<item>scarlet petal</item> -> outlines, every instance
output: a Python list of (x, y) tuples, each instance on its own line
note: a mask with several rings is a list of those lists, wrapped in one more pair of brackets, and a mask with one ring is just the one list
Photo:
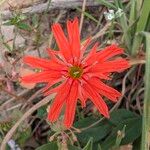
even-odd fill
[(81, 47), (81, 60), (83, 56), (85, 52), (85, 51), (89, 45), (91, 41), (91, 37), (89, 37), (83, 44)]
[(123, 53), (123, 49), (114, 44), (112, 45), (111, 45), (102, 50), (98, 53), (99, 57), (98, 55), (98, 61), (105, 61), (115, 56)]
[(129, 62), (124, 59), (116, 59), (118, 60), (109, 61), (102, 63), (96, 64), (93, 68), (92, 67), (90, 71), (94, 73), (95, 72), (105, 73), (118, 72), (122, 71), (130, 67)]
[(78, 93), (79, 91), (79, 98), (81, 101), (82, 108), (84, 108), (86, 105), (86, 101), (88, 97), (86, 95), (84, 90), (79, 83), (79, 87), (77, 88), (79, 88)]
[(54, 55), (58, 55), (61, 54), (57, 51), (49, 48), (47, 48), (47, 51), (50, 58), (54, 60), (56, 59), (56, 56)]
[(98, 73), (87, 71), (89, 72), (84, 73), (90, 77), (96, 77), (100, 79), (109, 80), (111, 80), (111, 76), (110, 78), (108, 73), (106, 74), (99, 72)]
[[(64, 82), (59, 85), (55, 87), (50, 89), (51, 90), (47, 89), (48, 90), (44, 92), (44, 96), (46, 96), (53, 93), (58, 93), (61, 89), (62, 88), (65, 86), (66, 82), (65, 80)], [(47, 86), (48, 86), (48, 85), (47, 84)]]
[(69, 43), (65, 35), (64, 34), (64, 33), (60, 25), (61, 24), (55, 24), (52, 26), (52, 30), (54, 34), (54, 36), (58, 45), (60, 51), (63, 55), (65, 57), (66, 61), (70, 59), (71, 58), (71, 54), (70, 47)]
[(58, 72), (43, 72), (45, 71), (42, 72), (33, 74), (25, 76), (21, 78), (21, 81), (27, 83), (36, 83), (45, 82), (49, 82), (50, 79), (54, 79), (62, 77), (60, 76), (62, 75)]
[(61, 59), (57, 58), (61, 55), (59, 51), (53, 50), (49, 48), (47, 50), (50, 58), (54, 61), (52, 62), (56, 62), (56, 63), (64, 66), (65, 65), (63, 61)]
[(38, 58), (30, 56), (25, 56), (23, 59), (23, 61), (27, 64), (32, 67), (43, 68), (41, 69), (45, 68), (43, 69), (49, 69), (50, 67), (49, 68), (50, 61), (45, 59)]
[(78, 85), (76, 81), (75, 80), (71, 87), (69, 93), (69, 94), (66, 100), (66, 108), (64, 120), (64, 125), (68, 128), (70, 128), (72, 126), (74, 119), (76, 106), (78, 95)]
[(76, 18), (72, 21), (74, 22), (68, 21), (67, 23), (67, 27), (69, 39), (69, 41), (71, 48), (73, 57), (79, 58), (80, 56), (80, 35), (79, 30), (78, 19)]
[(43, 88), (43, 92), (45, 92), (53, 85), (63, 80), (60, 78), (58, 79), (51, 79), (49, 80), (47, 85)]
[[(93, 47), (89, 53), (83, 60), (84, 63), (85, 61), (85, 65), (90, 65), (94, 63), (95, 61), (92, 60), (95, 59), (95, 55), (97, 58), (96, 54), (96, 51), (98, 47), (98, 43), (96, 43)], [(94, 57), (93, 58), (93, 56), (94, 56)]]
[(90, 85), (86, 84), (85, 83), (84, 89), (88, 95), (91, 100), (97, 108), (101, 114), (102, 114), (107, 118), (109, 118), (109, 114), (107, 105), (106, 104), (101, 97), (97, 92), (98, 91), (94, 91)]
[(97, 92), (104, 96), (105, 96), (114, 102), (116, 102), (117, 101), (120, 96), (121, 98), (121, 93), (114, 89), (108, 86), (99, 80), (100, 79), (95, 78), (91, 78), (89, 81), (89, 85), (90, 83), (92, 87), (96, 90), (97, 90)]
[(48, 115), (48, 120), (52, 121), (50, 122), (55, 122), (57, 120), (63, 106), (66, 102), (66, 99), (69, 94), (69, 92), (70, 88), (71, 88), (69, 83), (67, 81), (66, 83), (60, 90), (57, 94), (51, 107), (50, 108)]
[(49, 64), (50, 69), (44, 69), (47, 70), (51, 70), (54, 71), (52, 70), (57, 71), (66, 70), (67, 68), (68, 67), (59, 63), (54, 60), (51, 60)]
[(58, 93), (59, 89), (60, 91), (62, 86), (61, 87), (60, 85), (56, 87), (46, 91), (45, 93), (44, 91), (44, 96), (47, 96), (53, 93)]

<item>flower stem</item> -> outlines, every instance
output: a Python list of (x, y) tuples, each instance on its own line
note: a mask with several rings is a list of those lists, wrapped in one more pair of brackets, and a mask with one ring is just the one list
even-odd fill
[(146, 32), (142, 32), (142, 36), (143, 34), (146, 38), (146, 57), (145, 74), (145, 91), (144, 100), (143, 117), (143, 121), (142, 125), (143, 125), (142, 133), (141, 150), (149, 150), (150, 146), (150, 139), (149, 141), (150, 133), (150, 98), (149, 100), (150, 96), (150, 81), (149, 83), (150, 79), (150, 34)]

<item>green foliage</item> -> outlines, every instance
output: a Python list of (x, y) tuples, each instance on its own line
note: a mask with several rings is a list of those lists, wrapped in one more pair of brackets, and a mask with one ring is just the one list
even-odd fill
[(95, 127), (91, 128), (87, 129), (89, 130), (82, 131), (79, 135), (78, 133), (78, 138), (81, 143), (83, 143), (83, 145), (88, 142), (89, 138), (92, 137), (93, 137), (93, 142), (97, 142), (101, 140), (111, 131), (111, 127), (109, 123), (108, 125), (106, 122), (107, 121), (103, 122), (99, 125)]
[(36, 150), (58, 150), (58, 147), (56, 142), (51, 142), (46, 144), (45, 144), (37, 148)]
[(68, 150), (80, 150), (82, 149), (75, 146), (71, 145), (69, 145), (67, 146)]
[(17, 138), (17, 142), (20, 146), (24, 146), (24, 144), (26, 141), (31, 135), (31, 130), (32, 129), (28, 128), (26, 129), (25, 129), (21, 131), (16, 134)]
[(134, 55), (136, 55), (138, 51), (137, 51), (140, 46), (143, 39), (143, 38), (142, 36), (138, 36), (138, 33), (142, 31), (147, 31), (145, 30), (148, 23), (148, 22), (150, 15), (150, 9), (149, 0), (143, 0), (143, 4), (141, 12), (141, 14), (137, 23), (135, 34), (135, 36), (133, 42), (132, 51), (132, 55), (136, 56)]
[(90, 138), (87, 144), (86, 145), (83, 149), (84, 150), (93, 150), (93, 138)]
[[(150, 16), (150, 9), (149, 0), (132, 0), (127, 4), (129, 5), (123, 5), (122, 1), (118, 0), (116, 0), (113, 2), (109, 2), (105, 0), (96, 0), (101, 4), (105, 6), (109, 9), (112, 9), (116, 11), (119, 9), (122, 9), (124, 13), (123, 14), (121, 17), (117, 18), (116, 19), (116, 20), (122, 28), (123, 33), (122, 36), (122, 41), (127, 49), (130, 55), (131, 55), (135, 56), (138, 52), (138, 50), (142, 42), (143, 38), (142, 36), (138, 36), (138, 33), (142, 31), (147, 31), (148, 23)], [(127, 13), (128, 11), (129, 13), (129, 14)]]
[(123, 128), (120, 132), (120, 130), (118, 131), (115, 143), (115, 146), (112, 148), (115, 149), (119, 148), (119, 147), (121, 144), (121, 142), (125, 135), (125, 130), (126, 126), (125, 124)]
[(46, 108), (47, 110), (47, 106), (44, 106), (42, 107), (37, 110), (37, 116), (42, 119), (47, 113)]
[(31, 29), (29, 25), (23, 22), (26, 18), (27, 20), (27, 17), (25, 15), (21, 14), (17, 14), (15, 15), (9, 20), (8, 20), (4, 23), (3, 24), (3, 25), (7, 25), (8, 26), (13, 25), (20, 29), (30, 31)]
[(146, 39), (146, 62), (145, 71), (146, 69), (145, 74), (145, 90), (144, 105), (143, 120), (143, 124), (142, 137), (142, 141), (141, 148), (142, 150), (146, 150), (149, 149), (150, 141), (149, 143), (149, 138), (150, 134), (149, 136), (150, 126), (150, 99), (149, 101), (150, 93), (150, 81), (149, 83), (150, 79), (150, 33), (144, 32), (142, 32), (141, 35), (144, 35)]
[[(59, 149), (57, 143), (58, 142), (50, 142), (48, 143), (43, 145), (37, 148), (36, 150), (58, 150)], [(81, 150), (81, 149), (75, 146), (71, 145), (67, 145), (68, 150)], [(84, 149), (87, 150), (89, 149)]]
[[(88, 126), (93, 123), (93, 119), (95, 123), (96, 119), (91, 117), (88, 118), (88, 117), (82, 120), (75, 123), (75, 126), (79, 128), (79, 127), (83, 127), (81, 129), (83, 128), (83, 131), (81, 133), (77, 134), (78, 139), (82, 145), (84, 145), (88, 142), (90, 138), (93, 138), (93, 143), (98, 146), (99, 142), (103, 150), (111, 148), (117, 144), (117, 146), (131, 143), (135, 141), (141, 134), (141, 130), (142, 118), (134, 113), (130, 111), (128, 111), (124, 109), (119, 109), (111, 113), (111, 118), (108, 120), (103, 120), (100, 122), (95, 126), (84, 130), (85, 125)], [(120, 137), (118, 137), (118, 136), (118, 131), (124, 135)]]
[(116, 140), (118, 131), (122, 130), (125, 125), (126, 125), (125, 133), (125, 137), (123, 139), (122, 137), (121, 145), (127, 144), (131, 143), (141, 135), (141, 134), (142, 118), (140, 117), (134, 117), (136, 118), (125, 119), (127, 120), (122, 120), (122, 122), (121, 122), (112, 130), (110, 135), (106, 138), (104, 142), (101, 143), (102, 149), (106, 150), (110, 148), (114, 145), (115, 145)]
[[(50, 150), (50, 149), (54, 150), (58, 150), (59, 149), (57, 143), (58, 142), (50, 142), (48, 143), (43, 145), (37, 148), (36, 150)], [(93, 138), (90, 138), (86, 145), (85, 146), (82, 150), (93, 150)], [(81, 148), (75, 146), (68, 144), (70, 145), (67, 145), (68, 150), (81, 150)]]

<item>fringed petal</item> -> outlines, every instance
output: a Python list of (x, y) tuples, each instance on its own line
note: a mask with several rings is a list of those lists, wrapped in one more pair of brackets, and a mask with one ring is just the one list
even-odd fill
[(83, 44), (81, 46), (81, 60), (88, 46), (90, 45), (91, 41), (92, 38), (90, 36), (89, 38), (85, 40)]
[(98, 52), (98, 61), (100, 62), (105, 61), (117, 55), (123, 54), (124, 50), (123, 52), (123, 49), (114, 44), (109, 46), (108, 46), (102, 50)]
[(93, 66), (89, 71), (90, 72), (97, 73), (95, 72), (99, 73), (97, 72), (102, 73), (106, 73), (119, 72), (124, 71), (124, 70), (129, 68), (130, 66), (129, 62), (127, 60), (123, 59), (115, 59), (117, 60), (109, 61), (105, 62), (100, 64), (100, 63)]
[(42, 72), (41, 72), (25, 76), (21, 78), (21, 81), (27, 83), (34, 83), (49, 82), (51, 80), (60, 78), (61, 76), (60, 72), (48, 72), (44, 71)]
[(97, 78), (91, 78), (88, 82), (98, 93), (108, 98), (112, 101), (115, 102), (121, 97), (121, 93), (114, 89), (108, 86), (102, 82)]
[(71, 57), (71, 54), (70, 45), (60, 25), (60, 24), (57, 23), (53, 25), (52, 28), (53, 33), (57, 43), (60, 51), (62, 55), (63, 55), (67, 62)]
[(109, 118), (109, 114), (107, 105), (106, 104), (99, 94), (98, 95), (97, 91), (95, 91), (92, 87), (92, 85), (91, 87), (88, 83), (84, 85), (84, 89), (86, 92), (86, 93), (97, 108), (101, 114), (102, 114), (107, 118)]
[(78, 83), (75, 81), (74, 81), (70, 89), (68, 97), (66, 99), (66, 109), (64, 119), (64, 124), (66, 128), (70, 128), (72, 125), (74, 120), (76, 107), (78, 95)]
[(48, 114), (48, 120), (51, 122), (55, 122), (57, 120), (63, 106), (66, 102), (66, 98), (68, 97), (71, 86), (69, 82), (66, 82), (62, 88), (60, 89), (55, 98), (54, 101), (51, 106)]
[(80, 55), (80, 38), (79, 27), (78, 20), (76, 17), (72, 22), (70, 21), (67, 22), (67, 26), (69, 41), (71, 48), (72, 56), (74, 60), (77, 59), (79, 59)]
[(34, 68), (37, 67), (37, 68), (46, 69), (50, 69), (49, 64), (50, 64), (50, 60), (42, 59), (43, 58), (38, 58), (30, 56), (25, 56), (24, 58), (23, 56), (23, 61), (30, 66)]

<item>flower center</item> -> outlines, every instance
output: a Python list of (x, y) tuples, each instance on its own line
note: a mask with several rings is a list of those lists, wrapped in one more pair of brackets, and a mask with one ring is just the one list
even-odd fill
[(80, 78), (83, 72), (83, 69), (82, 68), (77, 66), (72, 66), (74, 67), (70, 67), (68, 73), (69, 71), (69, 75), (73, 78)]

